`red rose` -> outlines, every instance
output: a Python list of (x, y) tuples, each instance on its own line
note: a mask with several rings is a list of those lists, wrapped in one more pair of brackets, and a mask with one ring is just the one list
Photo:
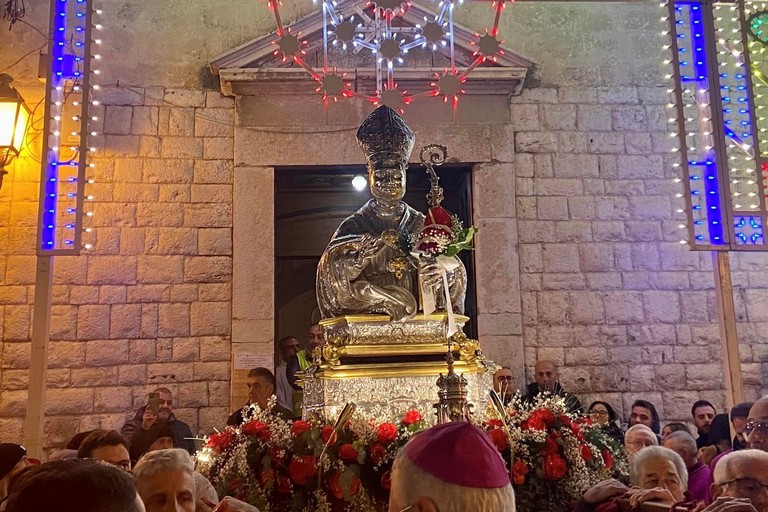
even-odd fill
[(528, 421), (529, 420), (523, 420), (520, 425), (521, 429), (521, 430), (526, 431), (530, 429), (530, 427)]
[(507, 437), (505, 433), (502, 429), (493, 429), (488, 432), (488, 435), (498, 450), (501, 452), (508, 448), (509, 446)]
[(277, 483), (277, 491), (283, 494), (288, 494), (292, 492), (292, 485), (290, 479), (284, 475), (279, 475)]
[(227, 429), (221, 432), (211, 435), (208, 439), (207, 446), (215, 449), (220, 452), (228, 448), (235, 439), (235, 434), (231, 430)]
[(378, 465), (387, 458), (388, 454), (386, 447), (377, 443), (370, 447), (370, 456), (373, 463)]
[(543, 409), (539, 409), (532, 412), (528, 420), (528, 424), (531, 429), (540, 430), (546, 430), (554, 421), (554, 417), (550, 411)]
[(389, 444), (397, 438), (397, 430), (396, 426), (391, 423), (384, 423), (379, 425), (377, 429), (376, 436), (377, 440), (386, 444)]
[(559, 447), (556, 441), (552, 437), (548, 437), (545, 441), (542, 451), (546, 455), (555, 455), (559, 453)]
[(388, 490), (391, 488), (391, 473), (390, 471), (386, 471), (386, 472), (382, 474), (382, 476), (380, 480), (380, 484), (383, 489)]
[(591, 449), (586, 445), (582, 445), (581, 448), (581, 455), (582, 459), (586, 462), (590, 461), (593, 457)]
[(606, 450), (602, 452), (603, 459), (605, 467), (609, 470), (613, 467), (614, 461), (611, 451)]
[(253, 420), (246, 423), (242, 426), (242, 431), (245, 435), (258, 437), (261, 440), (266, 442), (270, 439), (271, 433), (268, 427), (265, 423), (255, 420)]
[(422, 420), (421, 414), (417, 409), (412, 409), (407, 412), (402, 421), (403, 425), (409, 426)]
[(304, 456), (294, 455), (289, 464), (288, 469), (291, 480), (298, 485), (304, 485), (306, 481), (314, 476), (316, 472), (316, 460), (314, 456)]
[(501, 428), (505, 425), (504, 424), (501, 420), (497, 419), (492, 419), (487, 421), (487, 426), (491, 428)]
[(337, 436), (332, 426), (324, 426), (321, 431), (321, 438), (324, 444), (328, 444), (332, 445), (337, 442)]
[(336, 472), (332, 474), (329, 480), (329, 486), (332, 493), (337, 499), (344, 499), (344, 493), (340, 481), (340, 473)]
[[(341, 482), (341, 477), (340, 473), (336, 472), (329, 478), (329, 486), (332, 493), (337, 499), (344, 499), (345, 497), (344, 489)], [(354, 476), (349, 489), (348, 489), (350, 497), (355, 496), (359, 491), (361, 483), (360, 479), (356, 476)]]
[(340, 446), (338, 454), (340, 458), (346, 462), (357, 462), (358, 454), (359, 456), (357, 449), (351, 444), (347, 443)]
[(268, 455), (274, 462), (281, 465), (286, 455), (286, 451), (283, 448), (276, 446), (270, 446), (267, 451)]
[(301, 436), (304, 433), (312, 429), (311, 424), (306, 421), (300, 420), (295, 420), (291, 425), (291, 432), (297, 437)]
[(544, 465), (544, 478), (550, 480), (558, 480), (564, 476), (567, 471), (567, 465), (564, 459), (563, 459), (558, 455), (553, 455), (545, 458)]
[(572, 422), (570, 418), (568, 416), (564, 415), (560, 415), (560, 417), (559, 417), (564, 426), (569, 427), (570, 427)]
[(512, 468), (513, 478), (513, 483), (516, 485), (523, 485), (525, 482), (525, 476), (529, 471), (527, 466), (522, 460), (518, 459), (514, 463)]
[(575, 423), (570, 424), (570, 428), (575, 437), (580, 440), (583, 439), (583, 433), (582, 433), (580, 425), (579, 425)]

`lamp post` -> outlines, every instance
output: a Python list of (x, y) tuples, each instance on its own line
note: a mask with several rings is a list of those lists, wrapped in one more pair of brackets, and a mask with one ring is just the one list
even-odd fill
[(16, 89), (10, 86), (13, 80), (8, 74), (0, 74), (0, 188), (2, 187), (3, 179), (7, 172), (4, 168), (10, 163), (13, 158), (19, 155), (26, 131), (30, 116), (30, 112), (25, 103), (23, 98)]

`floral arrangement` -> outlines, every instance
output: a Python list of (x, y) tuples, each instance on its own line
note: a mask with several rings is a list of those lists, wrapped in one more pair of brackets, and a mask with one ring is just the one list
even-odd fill
[(440, 206), (433, 206), (428, 211), (425, 217), (424, 227), (416, 233), (401, 233), (400, 248), (407, 254), (417, 253), (429, 257), (436, 257), (440, 256), (453, 257), (463, 250), (472, 250), (472, 240), (478, 229), (472, 226), (465, 228), (462, 222), (456, 215), (452, 215), (446, 210)]
[(318, 422), (298, 420), (287, 422), (252, 405), (252, 418), (240, 427), (230, 427), (207, 438), (206, 446), (197, 454), (197, 469), (212, 482), (220, 496), (228, 495), (252, 504), (262, 511), (309, 511), (333, 512), (338, 511), (379, 512), (387, 510), (391, 466), (398, 449), (405, 444), (412, 434), (427, 426), (419, 410), (410, 410), (397, 422), (379, 422), (354, 418), (337, 430), (333, 426)]
[[(422, 414), (414, 409), (407, 411), (397, 422), (379, 422), (354, 416), (338, 429), (324, 422), (299, 420), (288, 422), (250, 405), (251, 419), (239, 427), (230, 427), (207, 438), (205, 447), (196, 455), (197, 469), (212, 482), (220, 496), (228, 495), (252, 504), (263, 512), (382, 512), (387, 510), (392, 462), (397, 452), (414, 434), (427, 426)], [(590, 486), (609, 478), (626, 479), (628, 463), (622, 447), (589, 419), (570, 413), (563, 398), (543, 393), (531, 402), (516, 395), (507, 407), (502, 418), (486, 420), (482, 425), (508, 464), (520, 512), (566, 512)]]
[(514, 397), (505, 412), (504, 418), (488, 420), (483, 426), (511, 468), (511, 475), (516, 495), (517, 510), (521, 512), (557, 512), (570, 510), (573, 503), (577, 502), (588, 488), (601, 481), (614, 477), (625, 477), (628, 472), (628, 463), (622, 447), (587, 418), (570, 413), (564, 399), (555, 395), (541, 394), (532, 401), (528, 401), (518, 396)]

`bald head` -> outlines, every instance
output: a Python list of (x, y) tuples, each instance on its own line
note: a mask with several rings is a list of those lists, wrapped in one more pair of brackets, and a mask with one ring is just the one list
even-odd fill
[(731, 452), (725, 455), (716, 465), (713, 476), (714, 483), (711, 488), (713, 500), (719, 497), (750, 499), (752, 506), (759, 512), (768, 512), (768, 493), (761, 491), (761, 488), (768, 488), (768, 453), (759, 450), (748, 449)]
[(677, 431), (670, 434), (663, 442), (663, 446), (674, 451), (682, 458), (685, 463), (688, 469), (697, 463), (697, 450), (696, 441), (690, 433), (682, 431)]
[(763, 397), (755, 402), (750, 409), (749, 416), (745, 429), (746, 438), (749, 448), (768, 452), (768, 397)]
[(762, 418), (768, 418), (768, 395), (758, 400), (754, 403), (750, 409), (749, 414), (749, 419)]
[(553, 361), (547, 360), (541, 360), (536, 363), (534, 373), (534, 379), (538, 385), (540, 391), (554, 392), (555, 386), (559, 378), (557, 367)]

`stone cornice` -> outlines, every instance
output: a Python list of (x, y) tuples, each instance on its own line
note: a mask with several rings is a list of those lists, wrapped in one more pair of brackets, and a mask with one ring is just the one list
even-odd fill
[[(219, 70), (222, 93), (228, 96), (316, 94), (317, 83), (311, 79), (305, 70), (298, 68), (227, 68)], [(528, 69), (524, 67), (480, 67), (473, 70), (467, 79), (467, 95), (517, 95), (521, 92)], [(406, 90), (410, 93), (417, 93), (431, 89), (430, 81), (436, 74), (444, 72), (443, 68), (425, 68), (398, 69), (398, 82), (400, 90)], [(375, 89), (376, 73), (374, 68), (338, 69), (339, 74), (346, 73), (345, 79), (352, 84), (352, 89), (363, 94), (372, 95)]]

